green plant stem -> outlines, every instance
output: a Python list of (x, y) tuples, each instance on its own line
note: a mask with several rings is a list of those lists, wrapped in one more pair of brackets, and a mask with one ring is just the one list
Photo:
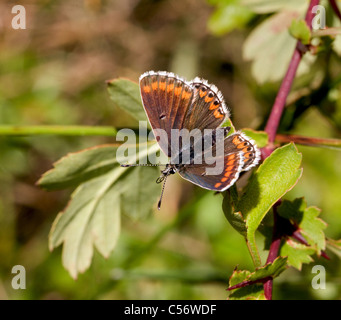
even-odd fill
[(0, 125), (0, 136), (32, 136), (51, 135), (74, 136), (116, 136), (117, 131), (114, 127), (108, 126), (80, 126), (48, 125), (27, 126), (13, 125)]

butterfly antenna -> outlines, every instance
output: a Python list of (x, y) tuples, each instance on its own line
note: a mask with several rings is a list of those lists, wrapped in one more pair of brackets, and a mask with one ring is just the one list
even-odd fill
[(130, 167), (145, 166), (165, 166), (162, 164), (121, 164), (121, 167)]
[(161, 192), (160, 198), (158, 204), (158, 210), (160, 210), (161, 206), (161, 204), (162, 200), (165, 187), (166, 183), (166, 182), (168, 175), (166, 175), (164, 179), (164, 181)]

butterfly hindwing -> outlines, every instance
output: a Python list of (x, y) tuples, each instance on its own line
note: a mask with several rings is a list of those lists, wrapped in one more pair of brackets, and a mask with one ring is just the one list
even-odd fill
[(223, 169), (221, 173), (216, 175), (207, 175), (207, 168), (212, 167), (212, 165), (208, 165), (205, 163), (201, 165), (197, 164), (185, 166), (179, 170), (179, 174), (185, 179), (190, 181), (195, 184), (203, 188), (211, 190), (219, 191), (223, 191), (227, 189), (236, 182), (239, 176), (244, 159), (241, 152), (238, 152), (225, 155), (223, 160), (224, 164)]
[[(193, 163), (186, 164), (180, 167), (179, 174), (184, 178), (204, 188), (212, 190), (221, 191), (228, 189), (239, 177), (240, 172), (248, 170), (259, 163), (259, 151), (251, 139), (246, 136), (243, 133), (237, 132), (227, 136), (224, 140), (224, 153), (220, 154), (218, 151), (221, 145), (214, 140), (211, 147), (207, 147), (200, 156), (196, 156), (197, 164)], [(224, 163), (220, 171), (216, 174), (208, 174), (207, 169), (218, 165), (218, 163)]]

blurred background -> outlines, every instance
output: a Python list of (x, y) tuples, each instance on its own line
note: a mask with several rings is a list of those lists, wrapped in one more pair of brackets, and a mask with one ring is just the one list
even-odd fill
[[(11, 27), (13, 2), (4, 0), (0, 4), (0, 124), (31, 125), (81, 125), (125, 127), (133, 126), (135, 122), (129, 115), (114, 107), (107, 92), (105, 80), (123, 76), (137, 82), (139, 75), (149, 70), (165, 70), (174, 72), (188, 79), (199, 76), (216, 85), (222, 92), (231, 110), (233, 122), (237, 129), (244, 128), (262, 129), (279, 86), (279, 82), (258, 84), (250, 72), (250, 63), (243, 60), (242, 47), (247, 36), (264, 16), (253, 16), (229, 32), (218, 36), (211, 16), (216, 14), (218, 1), (192, 0), (120, 0), (22, 1), (26, 11), (26, 30), (15, 30)], [(61, 246), (52, 252), (48, 251), (48, 233), (57, 213), (65, 207), (72, 190), (49, 192), (41, 190), (35, 184), (43, 173), (52, 168), (52, 164), (67, 153), (100, 144), (115, 142), (113, 137), (74, 137), (44, 136), (8, 137), (0, 135), (0, 299), (227, 299), (228, 279), (235, 267), (252, 270), (253, 265), (244, 240), (227, 222), (221, 209), (222, 197), (199, 188), (175, 176), (168, 180), (162, 209), (145, 220), (136, 222), (123, 217), (120, 241), (108, 260), (96, 253), (90, 268), (76, 280), (72, 279), (61, 263)], [(327, 237), (341, 238), (341, 155), (340, 151), (297, 146), (303, 157), (304, 176), (286, 198), (305, 197), (309, 206), (313, 205), (322, 209), (321, 217), (328, 223)], [(340, 261), (330, 252), (330, 262), (318, 257), (300, 272), (291, 268), (275, 281), (274, 299), (340, 299), (341, 278)], [(300, 113), (298, 122), (290, 121), (290, 111), (281, 132), (321, 137), (340, 138), (341, 99), (339, 86), (335, 86), (330, 94), (334, 114), (339, 115), (334, 122), (316, 107)], [(313, 290), (310, 285), (313, 275), (311, 269), (314, 264), (323, 264), (327, 271), (327, 290)], [(26, 267), (26, 290), (14, 290), (11, 285), (13, 265)], [(339, 69), (335, 57), (335, 72)]]

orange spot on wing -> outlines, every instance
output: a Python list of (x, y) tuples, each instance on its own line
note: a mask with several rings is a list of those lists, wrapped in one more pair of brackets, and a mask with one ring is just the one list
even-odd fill
[(234, 136), (233, 140), (232, 138), (232, 143), (236, 145), (238, 145), (242, 142), (239, 138), (238, 136)]
[(174, 94), (177, 96), (179, 96), (182, 90), (182, 88), (180, 87), (176, 87), (174, 90)]
[(158, 86), (158, 85), (157, 81), (156, 81), (152, 83), (152, 88), (153, 90), (157, 90)]
[(143, 91), (146, 93), (150, 93), (151, 91), (151, 90), (150, 86), (146, 85), (144, 86), (143, 87)]
[(223, 115), (217, 110), (215, 110), (214, 113), (215, 118), (217, 118), (218, 119), (223, 117)]
[(168, 93), (174, 90), (174, 83), (172, 83), (167, 86), (167, 91)]
[(232, 172), (227, 172), (223, 175), (226, 177), (230, 177), (232, 174)]
[(213, 110), (219, 107), (219, 104), (216, 105), (216, 103), (215, 105), (213, 101), (210, 105), (209, 110)]
[(183, 91), (182, 95), (182, 99), (189, 99), (191, 96), (191, 92), (185, 91)]
[(229, 166), (234, 165), (235, 161), (236, 160), (231, 160), (227, 162), (226, 165)]
[(225, 169), (226, 172), (231, 172), (234, 168), (234, 167), (232, 164), (231, 166), (227, 166)]
[(223, 179), (222, 177), (221, 182), (225, 182), (229, 179), (226, 177), (224, 178)]
[(213, 186), (216, 188), (219, 188), (221, 185), (221, 183), (217, 183)]
[(232, 154), (227, 157), (228, 160), (232, 160), (235, 159), (236, 155), (237, 154)]
[(206, 96), (205, 98), (205, 102), (208, 103), (213, 100), (214, 97), (212, 97)]
[(200, 90), (199, 95), (202, 99), (207, 93), (207, 91), (204, 91)]
[(166, 82), (160, 82), (159, 84), (159, 88), (164, 91), (165, 91), (166, 87)]

